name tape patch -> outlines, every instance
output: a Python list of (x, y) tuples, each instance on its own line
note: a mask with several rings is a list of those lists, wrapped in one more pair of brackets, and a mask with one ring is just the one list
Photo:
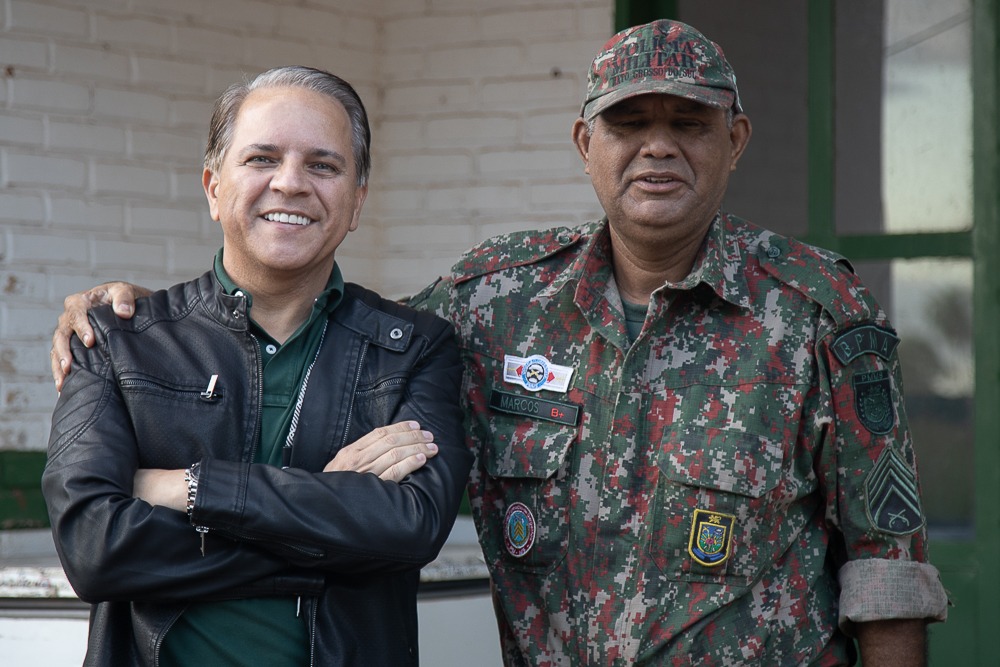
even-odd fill
[(872, 353), (888, 361), (900, 342), (896, 335), (888, 329), (874, 325), (861, 325), (848, 330), (836, 338), (832, 348), (835, 355), (844, 366), (854, 359), (864, 354)]
[(519, 385), (531, 391), (539, 391), (543, 389), (565, 393), (568, 389), (574, 368), (566, 366), (561, 366), (550, 362), (545, 356), (535, 355), (525, 358), (509, 355), (504, 356), (504, 381), (510, 383)]
[(580, 406), (572, 403), (549, 400), (510, 393), (494, 389), (491, 393), (489, 405), (494, 410), (573, 426), (577, 424), (580, 412)]

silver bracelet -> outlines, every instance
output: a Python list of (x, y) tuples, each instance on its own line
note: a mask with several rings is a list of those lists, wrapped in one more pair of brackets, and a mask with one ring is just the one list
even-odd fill
[(184, 478), (188, 488), (186, 511), (189, 518), (191, 517), (194, 508), (195, 500), (197, 495), (200, 469), (200, 462), (196, 462), (190, 467), (185, 470)]

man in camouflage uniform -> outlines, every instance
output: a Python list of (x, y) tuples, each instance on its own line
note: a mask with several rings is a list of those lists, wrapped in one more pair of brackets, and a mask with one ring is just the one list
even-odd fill
[[(728, 179), (751, 135), (732, 70), (718, 46), (684, 23), (660, 21), (618, 33), (592, 63), (587, 97), (572, 133), (607, 217), (586, 225), (493, 238), (466, 254), (445, 277), (410, 301), (450, 319), (459, 332), (467, 370), (464, 383), (470, 445), (478, 455), (468, 490), (493, 586), (505, 663), (512, 666), (650, 665), (839, 665), (853, 662), (855, 634), (867, 665), (920, 665), (925, 659), (925, 622), (945, 619), (947, 598), (928, 556), (911, 439), (903, 406), (896, 336), (884, 313), (844, 259), (753, 226), (719, 209)], [(80, 322), (79, 309), (64, 316), (55, 340), (54, 376), (70, 322)], [(119, 284), (108, 291), (117, 303), (128, 303), (132, 290)]]
[(684, 23), (660, 21), (616, 34), (595, 59), (574, 138), (607, 216), (594, 224), (493, 238), (468, 253), (447, 276), (410, 302), (452, 320), (463, 346), (469, 436), (477, 457), (468, 490), (490, 572), (505, 658), (508, 665), (842, 665), (855, 660), (848, 634), (858, 635), (866, 665), (917, 664), (924, 660), (925, 619), (945, 619), (947, 600), (936, 569), (929, 564), (910, 435), (903, 406), (896, 336), (884, 312), (842, 258), (761, 229), (719, 209), (727, 182), (751, 134), (732, 71), (720, 48)]

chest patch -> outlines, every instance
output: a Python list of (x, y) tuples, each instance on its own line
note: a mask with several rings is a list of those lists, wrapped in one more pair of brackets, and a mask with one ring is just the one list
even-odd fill
[(510, 383), (519, 385), (531, 391), (539, 391), (543, 389), (565, 393), (568, 389), (573, 371), (572, 367), (562, 366), (552, 363), (545, 357), (540, 355), (535, 355), (525, 358), (509, 355), (504, 355), (504, 381)]
[(735, 516), (727, 514), (700, 509), (696, 509), (693, 516), (688, 551), (691, 557), (701, 565), (712, 567), (720, 565), (730, 556), (733, 527), (735, 522)]
[(515, 502), (510, 505), (506, 512), (504, 523), (504, 531), (505, 545), (509, 553), (516, 558), (524, 557), (534, 544), (536, 531), (535, 520), (529, 508), (521, 502)]

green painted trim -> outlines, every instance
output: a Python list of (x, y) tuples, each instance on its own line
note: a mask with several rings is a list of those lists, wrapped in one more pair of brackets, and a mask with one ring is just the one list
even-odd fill
[(946, 232), (944, 233), (919, 233), (841, 236), (837, 238), (837, 251), (853, 261), (904, 258), (908, 259), (922, 257), (968, 257), (972, 255), (973, 239), (971, 232)]
[(645, 23), (662, 18), (677, 18), (677, 0), (615, 0), (615, 15), (614, 24), (616, 32), (631, 26)]
[(46, 459), (46, 451), (26, 451), (4, 450), (0, 452), (0, 529), (39, 528), (49, 526), (46, 504), (42, 496), (40, 482)]
[(839, 252), (835, 226), (835, 177), (834, 173), (835, 155), (834, 135), (835, 87), (835, 39), (834, 0), (811, 0), (807, 9), (808, 43), (807, 55), (808, 61), (808, 143), (807, 152), (808, 174), (808, 225), (807, 238), (810, 243)]
[(975, 403), (975, 518), (978, 560), (977, 583), (979, 588), (975, 664), (991, 664), (996, 662), (996, 649), (992, 639), (1000, 622), (1000, 570), (996, 566), (997, 555), (1000, 551), (1000, 449), (997, 445), (1000, 423), (1000, 340), (996, 333), (1000, 322), (1000, 282), (995, 263), (1000, 254), (1000, 150), (1000, 134), (997, 129), (1000, 112), (1000, 70), (997, 60), (1000, 55), (1000, 7), (997, 0), (973, 0), (973, 176), (974, 222), (973, 232), (974, 267), (973, 307), (975, 312), (974, 337), (976, 376)]
[(633, 0), (615, 0), (614, 19), (613, 24), (615, 33), (630, 25), (631, 7)]

